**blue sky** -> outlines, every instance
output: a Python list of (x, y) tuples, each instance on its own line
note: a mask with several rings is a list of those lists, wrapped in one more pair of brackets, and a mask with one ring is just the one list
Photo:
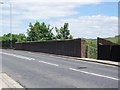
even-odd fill
[(77, 10), (81, 11), (79, 13), (79, 15), (84, 16), (98, 15), (100, 14), (101, 15), (106, 15), (113, 16), (117, 16), (118, 14), (118, 10), (117, 12), (118, 8), (118, 3), (114, 2), (105, 2), (97, 4), (92, 5), (94, 4), (90, 5), (92, 4), (88, 5), (84, 5), (78, 8)]
[[(72, 0), (60, 0), (62, 1), (49, 0), (49, 2), (44, 0), (29, 0), (23, 1), (25, 0), (21, 0), (15, 1), (17, 0), (11, 0), (12, 5), (12, 28), (12, 32), (15, 33), (24, 33), (26, 34), (27, 29), (29, 28), (28, 26), (29, 22), (30, 22), (34, 23), (35, 21), (44, 22), (51, 25), (52, 27), (56, 26), (58, 27), (63, 26), (64, 23), (69, 23), (69, 28), (72, 35), (76, 38), (97, 38), (98, 36), (101, 37), (110, 37), (114, 36), (118, 34), (118, 0), (110, 0), (104, 1), (106, 0), (83, 0), (85, 1), (77, 0), (78, 1)], [(9, 2), (10, 0), (4, 0), (4, 1), (6, 4), (0, 6), (1, 7), (0, 12), (1, 17), (0, 24), (3, 28), (1, 28), (1, 34), (8, 33), (10, 32), (10, 24)], [(2, 9), (3, 7), (3, 11)], [(3, 14), (3, 18), (2, 16)]]

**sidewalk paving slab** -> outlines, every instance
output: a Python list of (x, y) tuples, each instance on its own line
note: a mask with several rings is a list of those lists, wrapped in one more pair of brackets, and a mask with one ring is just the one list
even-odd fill
[(72, 59), (74, 59), (78, 61), (82, 60), (83, 61), (93, 62), (103, 64), (109, 65), (116, 66), (120, 67), (120, 62), (118, 62), (107, 60), (101, 60), (89, 58), (84, 58), (74, 57), (61, 55), (52, 55), (54, 56), (58, 56), (64, 58), (68, 59), (67, 58), (69, 59), (67, 60)]
[(109, 65), (118, 66), (120, 67), (120, 62), (116, 62), (107, 60), (101, 60), (88, 58), (76, 58), (79, 60), (87, 61), (99, 63), (105, 64)]
[(0, 89), (5, 88), (23, 88), (19, 83), (14, 80), (6, 74), (5, 73), (1, 73), (0, 76)]

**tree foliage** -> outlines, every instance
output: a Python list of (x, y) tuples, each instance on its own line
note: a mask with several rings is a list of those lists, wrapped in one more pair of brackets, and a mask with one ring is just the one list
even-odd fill
[[(3, 47), (10, 47), (11, 42), (12, 40), (13, 47), (15, 43), (18, 42), (32, 41), (36, 41), (49, 40), (59, 39), (62, 40), (69, 39), (73, 39), (73, 37), (74, 36), (70, 35), (70, 30), (68, 30), (69, 26), (69, 24), (67, 23), (63, 24), (65, 25), (59, 29), (56, 27), (55, 26), (55, 30), (57, 34), (55, 36), (53, 33), (54, 28), (49, 25), (47, 25), (43, 22), (41, 23), (37, 21), (36, 20), (35, 24), (29, 23), (29, 29), (27, 29), (27, 37), (26, 35), (21, 33), (17, 34), (12, 34), (11, 36), (11, 33), (5, 34), (2, 36), (0, 36), (0, 41), (4, 42), (3, 43)], [(11, 37), (12, 35), (12, 39), (11, 41)]]
[(11, 38), (11, 34), (9, 32), (8, 34), (4, 34), (0, 39), (0, 40), (4, 41), (11, 40), (12, 39), (13, 41), (22, 42), (26, 41), (26, 37), (25, 34), (20, 33), (18, 34), (12, 34), (12, 38)]
[[(11, 45), (11, 42), (12, 42), (12, 45), (14, 47), (14, 46), (16, 42), (25, 42), (26, 41), (26, 36), (23, 34), (20, 33), (20, 34), (13, 34), (11, 35), (11, 33), (5, 34), (3, 36), (0, 37), (0, 41), (2, 41), (2, 47), (5, 47), (5, 48), (10, 48)], [(12, 36), (12, 37), (11, 37)]]
[(28, 36), (27, 40), (30, 41), (35, 41), (48, 40), (52, 40), (54, 36), (52, 32), (53, 28), (50, 28), (50, 25), (46, 25), (43, 21), (42, 23), (36, 22), (33, 26), (30, 22), (29, 27), (29, 29), (27, 31)]
[(64, 23), (64, 26), (62, 28), (61, 26), (59, 30), (56, 26), (55, 29), (57, 34), (56, 37), (58, 39), (63, 39), (61, 40), (69, 39), (73, 39), (73, 37), (74, 36), (70, 35), (70, 30), (68, 30), (69, 26), (69, 24), (68, 23)]
[(52, 27), (50, 25), (46, 25), (43, 21), (42, 23), (37, 22), (33, 25), (32, 23), (29, 23), (29, 29), (27, 31), (27, 36), (28, 34), (27, 40), (30, 41), (35, 41), (48, 40), (59, 39), (63, 40), (68, 39), (73, 39), (73, 37), (74, 36), (70, 35), (70, 30), (68, 30), (69, 26), (69, 24), (67, 23), (63, 24), (65, 25), (59, 29), (56, 27), (55, 28), (55, 32), (56, 30), (57, 35), (56, 36), (53, 34), (53, 30), (54, 28), (50, 28)]

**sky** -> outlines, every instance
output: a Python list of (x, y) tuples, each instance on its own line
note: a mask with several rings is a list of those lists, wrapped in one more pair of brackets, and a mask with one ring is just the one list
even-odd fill
[(47, 25), (50, 24), (52, 28), (53, 27), (60, 27), (64, 25), (64, 23), (69, 23), (69, 29), (74, 38), (95, 38), (99, 37), (103, 38), (108, 37), (112, 37), (118, 35), (118, 1), (120, 0), (58, 0), (60, 1), (54, 0), (0, 0), (5, 3), (4, 4), (0, 4), (0, 35), (11, 32), (10, 31), (10, 2), (12, 6), (12, 33), (18, 34), (16, 33), (22, 33), (26, 34), (27, 30), (28, 28), (29, 30), (29, 22), (32, 22), (33, 24), (37, 21), (41, 22), (45, 22)]

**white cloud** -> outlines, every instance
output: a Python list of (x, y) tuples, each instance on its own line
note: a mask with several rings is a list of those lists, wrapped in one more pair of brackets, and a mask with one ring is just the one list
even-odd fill
[(114, 36), (118, 34), (118, 17), (112, 16), (106, 16), (98, 15), (96, 16), (82, 16), (74, 18), (62, 19), (55, 22), (50, 22), (53, 24), (51, 25), (57, 26), (61, 26), (66, 22), (68, 22), (70, 24), (70, 28), (71, 32), (74, 36), (75, 37), (91, 38), (102, 37), (107, 37)]
[[(12, 3), (12, 13), (13, 21), (22, 23), (23, 20), (31, 19), (33, 20), (44, 19), (48, 19), (58, 17), (63, 17), (77, 14), (79, 12), (72, 10), (78, 7), (79, 6), (78, 4), (74, 4), (70, 3), (66, 5), (66, 3), (57, 3), (59, 2), (50, 3), (50, 1), (49, 2), (45, 2), (45, 1), (40, 3), (41, 0), (40, 1), (38, 0), (28, 0), (30, 1), (26, 0), (24, 1), (22, 0), (13, 0), (11, 1), (16, 1), (16, 3)], [(5, 18), (8, 18), (9, 19), (10, 12), (10, 8), (8, 4), (4, 4), (6, 5), (3, 5), (3, 9), (4, 11), (5, 12), (1, 13), (0, 14), (3, 14)], [(52, 1), (53, 1), (55, 0), (50, 0)]]
[[(82, 4), (92, 4), (90, 3), (95, 4), (103, 1), (101, 0), (48, 0), (50, 1), (46, 0), (9, 0), (12, 3), (12, 14), (14, 18), (13, 20), (16, 22), (18, 22), (22, 23), (23, 20), (28, 19), (38, 20), (39, 19), (48, 19), (58, 17), (63, 17), (67, 16), (74, 15), (78, 14), (78, 11), (73, 10), (78, 7)], [(5, 2), (7, 3), (3, 5), (4, 9), (3, 8), (4, 12), (4, 16), (7, 15), (11, 14), (9, 13), (10, 9), (9, 2)], [(7, 0), (5, 0), (5, 1), (9, 1)], [(18, 21), (15, 21), (16, 20)]]
[[(20, 26), (26, 20), (34, 20), (34, 21), (42, 19), (46, 20), (50, 20), (53, 18), (57, 18), (58, 20), (59, 21), (51, 22), (49, 23), (53, 26), (61, 26), (66, 22), (70, 23), (70, 29), (72, 34), (76, 37), (82, 37), (89, 38), (87, 37), (94, 38), (98, 36), (103, 37), (104, 37), (116, 35), (118, 30), (117, 21), (117, 17), (111, 16), (104, 16), (100, 15), (94, 16), (81, 16), (74, 18), (69, 18), (67, 17), (73, 15), (77, 15), (79, 11), (77, 11), (74, 9), (80, 7), (81, 4), (95, 4), (105, 1), (103, 0), (48, 0), (50, 1), (46, 0), (11, 0), (12, 4), (12, 14), (13, 20), (12, 18), (13, 24), (13, 29), (14, 33), (26, 32), (27, 27)], [(9, 16), (9, 5), (5, 4), (7, 5), (3, 6), (7, 9), (4, 9), (4, 16)], [(4, 20), (4, 24), (9, 26), (9, 17), (5, 17)], [(60, 19), (58, 18), (63, 18), (64, 16), (64, 19)], [(19, 28), (21, 27), (21, 29)], [(65, 18), (66, 17), (68, 18)]]
[[(15, 14), (20, 15), (17, 17), (22, 19), (20, 20), (27, 19), (48, 19), (54, 17), (61, 17), (65, 16), (74, 15), (78, 13), (72, 9), (74, 9), (78, 7), (82, 4), (86, 4), (97, 3), (101, 2), (103, 0), (48, 0), (50, 1), (46, 0), (11, 0), (12, 6), (13, 15), (17, 15)], [(8, 9), (5, 14), (9, 14), (9, 5), (5, 4), (5, 7), (8, 6)]]
[(50, 2), (48, 1), (53, 2), (77, 2), (78, 4), (78, 2), (82, 3), (86, 3), (90, 2), (88, 3), (92, 2), (90, 3), (103, 2), (119, 2), (119, 0), (1, 0), (1, 1), (6, 2), (10, 1), (8, 2), (14, 2), (12, 1), (17, 2)]
[[(74, 18), (69, 18), (59, 19), (55, 21), (51, 21), (47, 23), (49, 23), (53, 26), (58, 26), (56, 27), (64, 26), (62, 25), (66, 22), (69, 23), (70, 26), (69, 29), (72, 35), (76, 38), (79, 38), (77, 37), (82, 38), (80, 37), (85, 38), (89, 38), (104, 37), (109, 37), (114, 36), (118, 34), (118, 17), (114, 16), (108, 16), (98, 15), (96, 16), (81, 16)], [(26, 27), (22, 28), (24, 27), (20, 28), (13, 28), (13, 32), (16, 33), (26, 33), (26, 31), (28, 27), (27, 25)], [(6, 31), (9, 32), (9, 29)]]
[(39, 2), (41, 3), (42, 2), (48, 3), (49, 1), (49, 3), (52, 2), (52, 3), (57, 2), (61, 3), (62, 2), (73, 2), (77, 3), (75, 2), (80, 3), (92, 3), (101, 2), (103, 0), (48, 0), (50, 1), (46, 0), (21, 0), (17, 1), (15, 0), (11, 0), (11, 2), (16, 2), (17, 4), (17, 2), (21, 3), (24, 2), (22, 3), (29, 2), (33, 2), (31, 3), (36, 2), (40, 3)]

